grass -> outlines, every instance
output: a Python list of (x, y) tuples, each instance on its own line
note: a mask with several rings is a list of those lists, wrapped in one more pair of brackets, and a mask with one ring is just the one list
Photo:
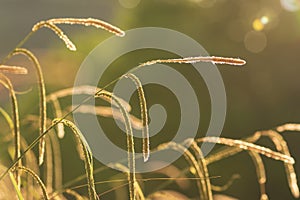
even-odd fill
[[(161, 189), (147, 194), (141, 184), (147, 181), (164, 180), (166, 185), (172, 182), (182, 180), (195, 180), (198, 192), (196, 199), (212, 199), (217, 198), (213, 191), (219, 192), (227, 189), (232, 183), (236, 176), (232, 177), (225, 186), (216, 186), (211, 183), (211, 177), (209, 171), (209, 165), (231, 156), (235, 156), (242, 151), (247, 151), (252, 158), (260, 189), (260, 199), (268, 199), (265, 185), (267, 180), (265, 167), (261, 155), (283, 162), (290, 190), (295, 198), (299, 198), (299, 190), (295, 171), (293, 166), (296, 161), (291, 156), (286, 142), (280, 133), (287, 131), (300, 131), (300, 124), (285, 124), (271, 130), (259, 131), (247, 138), (241, 139), (235, 139), (216, 137), (206, 137), (186, 140), (181, 143), (169, 142), (161, 144), (157, 147), (151, 148), (148, 123), (147, 99), (141, 82), (134, 72), (142, 67), (162, 63), (188, 64), (199, 62), (209, 62), (217, 64), (224, 64), (238, 66), (243, 66), (246, 62), (242, 59), (210, 56), (206, 57), (192, 57), (173, 59), (161, 59), (153, 60), (140, 64), (102, 88), (98, 88), (86, 85), (75, 88), (68, 88), (46, 95), (44, 75), (38, 60), (32, 52), (22, 47), (25, 42), (31, 37), (33, 33), (44, 27), (49, 28), (63, 41), (69, 50), (76, 51), (76, 46), (57, 25), (64, 24), (77, 24), (87, 26), (93, 26), (107, 31), (121, 37), (125, 35), (124, 31), (106, 22), (96, 19), (57, 18), (39, 22), (33, 26), (32, 30), (7, 57), (2, 60), (0, 67), (0, 83), (8, 89), (11, 100), (12, 115), (0, 106), (0, 112), (9, 125), (11, 133), (7, 134), (8, 141), (12, 142), (14, 150), (11, 164), (1, 173), (0, 178), (1, 185), (6, 184), (12, 184), (15, 194), (7, 194), (7, 198), (28, 199), (64, 199), (68, 196), (72, 196), (78, 199), (99, 199), (104, 194), (128, 185), (129, 199), (189, 199), (178, 191), (165, 190)], [(117, 119), (125, 124), (127, 140), (128, 166), (118, 163), (110, 164), (126, 173), (127, 179), (112, 179), (108, 181), (95, 181), (94, 176), (108, 167), (104, 167), (94, 170), (93, 156), (89, 146), (85, 139), (83, 134), (69, 118), (72, 112), (92, 113), (94, 108), (97, 115)], [(23, 116), (30, 124), (38, 124), (39, 135), (29, 146), (20, 132), (20, 120), (17, 97), (12, 82), (4, 73), (21, 74), (28, 74), (27, 69), (22, 66), (10, 66), (5, 63), (18, 53), (27, 57), (33, 64), (35, 68), (39, 90), (39, 116)], [(178, 177), (145, 179), (135, 171), (135, 146), (132, 128), (142, 131), (142, 149), (144, 162), (147, 162), (152, 152), (173, 150), (181, 153), (187, 162), (186, 166), (179, 170)], [(78, 154), (84, 162), (86, 176), (80, 176), (71, 183), (63, 183), (62, 176), (62, 159), (59, 141), (65, 134), (64, 126), (70, 128), (76, 139)], [(108, 86), (123, 78), (129, 78), (135, 85), (138, 93), (140, 105), (140, 119), (131, 114), (131, 105), (121, 98), (106, 90)], [(62, 107), (59, 100), (68, 96), (86, 93), (90, 96), (74, 107)], [(204, 157), (198, 143), (213, 143), (223, 145), (218, 151)], [(102, 106), (93, 107), (83, 104), (93, 98), (101, 98), (117, 108)], [(99, 194), (96, 190), (96, 184), (106, 184), (114, 182), (126, 182), (121, 185), (110, 189)], [(255, 144), (261, 137), (268, 137), (275, 145), (276, 151), (269, 148)], [(49, 119), (50, 114), (47, 108), (46, 103), (52, 103), (54, 112), (54, 119)], [(76, 190), (81, 187), (87, 187), (88, 191), (87, 197), (83, 194), (79, 194)], [(75, 187), (69, 186), (86, 178), (86, 184)], [(39, 142), (39, 151), (37, 156), (32, 150)], [(193, 179), (183, 176), (188, 173), (193, 174)], [(45, 170), (45, 176), (41, 175), (41, 170)], [(20, 172), (26, 172), (27, 176)], [(7, 175), (11, 179), (6, 179)]]

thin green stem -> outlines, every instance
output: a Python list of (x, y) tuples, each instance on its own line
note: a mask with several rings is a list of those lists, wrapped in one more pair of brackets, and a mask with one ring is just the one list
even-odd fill
[(94, 98), (105, 96), (103, 97), (107, 97), (107, 100), (112, 102), (114, 101), (117, 105), (121, 112), (125, 122), (126, 131), (127, 139), (127, 145), (128, 161), (128, 165), (129, 171), (128, 176), (129, 188), (130, 200), (134, 200), (136, 195), (135, 184), (136, 180), (135, 173), (135, 156), (134, 141), (131, 123), (129, 117), (129, 115), (125, 108), (122, 104), (119, 99), (114, 96), (113, 94), (104, 91), (97, 93)]
[(11, 51), (7, 56), (2, 59), (1, 64), (3, 64), (7, 62), (7, 60), (9, 60), (13, 55), (15, 49), (23, 46), (33, 34), (34, 33), (32, 30), (31, 32), (27, 34), (25, 38), (18, 43), (14, 49), (14, 50)]
[[(18, 104), (15, 92), (12, 84), (10, 80), (4, 75), (0, 73), (0, 83), (4, 85), (9, 91), (11, 99), (11, 104), (13, 116), (12, 118), (13, 120), (13, 126), (14, 138), (14, 142), (15, 152), (14, 159), (18, 167), (22, 166), (21, 160), (17, 159), (21, 156), (20, 134), (20, 128), (19, 115)], [(16, 170), (15, 174), (16, 176), (16, 180), (19, 188), (20, 190), (20, 175)]]
[(144, 90), (141, 82), (138, 77), (131, 73), (127, 73), (129, 74), (125, 74), (124, 77), (129, 78), (135, 83), (138, 93), (139, 98), (142, 124), (143, 125), (142, 130), (142, 134), (143, 146), (142, 150), (143, 154), (144, 162), (148, 161), (150, 154), (150, 146), (149, 131), (148, 122), (147, 105)]
[[(40, 134), (44, 132), (46, 128), (47, 113), (46, 108), (46, 92), (44, 79), (42, 69), (38, 60), (34, 55), (33, 53), (26, 49), (22, 48), (17, 48), (13, 51), (12, 56), (20, 54), (24, 55), (31, 60), (34, 65), (36, 71), (36, 75), (38, 80), (39, 92), (40, 104), (39, 109), (40, 107), (40, 131), (39, 129)], [(40, 166), (43, 163), (45, 147), (45, 143), (44, 138), (40, 141), (39, 152), (39, 162)]]

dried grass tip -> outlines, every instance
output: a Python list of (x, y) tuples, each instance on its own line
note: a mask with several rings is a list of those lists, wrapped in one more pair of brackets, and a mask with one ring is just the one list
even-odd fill
[(120, 37), (121, 37), (125, 36), (125, 32), (119, 28), (101, 20), (92, 18), (85, 18), (87, 19), (79, 18), (56, 18), (54, 19), (50, 19), (45, 21), (41, 21), (34, 25), (32, 29), (32, 31), (36, 31), (47, 24), (55, 25), (56, 24), (69, 24), (71, 25), (76, 24), (88, 26), (94, 26), (94, 27), (103, 29), (116, 35)]
[(201, 62), (209, 62), (215, 64), (223, 64), (232, 65), (241, 66), (246, 64), (246, 61), (239, 58), (218, 57), (212, 56), (199, 56), (197, 57), (190, 57), (174, 59), (161, 59), (149, 61), (141, 64), (140, 66), (144, 66), (151, 65), (159, 63), (176, 63), (183, 64), (181, 63), (191, 64)]
[(58, 24), (78, 24), (88, 26), (93, 26), (97, 28), (101, 28), (116, 35), (121, 37), (125, 36), (125, 32), (119, 28), (99, 19), (89, 18), (84, 19), (80, 18), (58, 18), (56, 19), (52, 19), (48, 20), (49, 23)]
[(26, 68), (17, 66), (16, 66), (0, 65), (0, 72), (4, 73), (19, 74), (28, 74), (28, 70)]
[(276, 127), (276, 129), (278, 132), (291, 131), (300, 131), (300, 124), (297, 124), (289, 123), (287, 124), (286, 124)]
[(293, 158), (290, 156), (277, 152), (271, 150), (271, 149), (261, 146), (251, 143), (240, 140), (231, 139), (227, 138), (211, 137), (203, 137), (205, 138), (201, 138), (197, 139), (197, 142), (204, 142), (221, 144), (229, 146), (235, 146), (241, 149), (242, 149), (255, 152), (266, 156), (272, 158), (276, 160), (280, 160), (286, 163), (290, 164), (294, 164), (295, 162), (294, 158)]
[(206, 62), (210, 62), (215, 64), (219, 64), (236, 65), (241, 66), (246, 64), (246, 61), (239, 58), (233, 58), (223, 57), (207, 56), (201, 56), (197, 57), (191, 57), (180, 59), (178, 59), (179, 61), (182, 60), (183, 63), (189, 63)]

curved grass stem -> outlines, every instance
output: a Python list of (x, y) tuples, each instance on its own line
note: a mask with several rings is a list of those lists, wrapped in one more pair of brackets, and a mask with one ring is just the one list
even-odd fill
[[(16, 163), (18, 168), (22, 166), (21, 160), (18, 160), (18, 159), (21, 155), (20, 135), (20, 127), (19, 114), (18, 103), (14, 89), (10, 80), (4, 75), (0, 73), (0, 84), (4, 85), (9, 91), (11, 99), (11, 104), (13, 116), (12, 119), (13, 123), (14, 143), (15, 150), (14, 160)], [(17, 170), (15, 173), (17, 185), (20, 190), (20, 175)]]
[(95, 187), (93, 173), (93, 159), (91, 151), (83, 135), (79, 129), (70, 121), (65, 119), (54, 119), (53, 122), (53, 124), (62, 123), (66, 126), (70, 128), (75, 136), (77, 143), (79, 143), (80, 144), (82, 153), (84, 156), (85, 167), (87, 178), (88, 187), (89, 199), (93, 200), (97, 200), (98, 198)]
[(105, 99), (109, 101), (110, 102), (115, 102), (123, 116), (125, 123), (127, 139), (128, 164), (129, 172), (129, 174), (128, 172), (129, 190), (130, 198), (131, 200), (135, 199), (135, 193), (136, 195), (135, 186), (136, 179), (135, 174), (135, 156), (134, 141), (132, 129), (130, 121), (129, 115), (125, 108), (120, 101), (120, 100), (110, 93), (104, 91), (98, 92), (100, 93), (95, 94), (95, 98), (100, 97), (107, 97), (103, 99)]
[(218, 144), (222, 144), (228, 146), (237, 147), (241, 149), (249, 151), (253, 151), (260, 154), (264, 155), (275, 160), (280, 160), (286, 163), (294, 164), (295, 162), (295, 160), (291, 157), (284, 154), (279, 153), (271, 150), (271, 149), (250, 143), (245, 141), (239, 140), (230, 139), (226, 138), (214, 137), (204, 137), (196, 140), (198, 143), (201, 142), (213, 143)]
[(49, 196), (48, 195), (47, 190), (44, 184), (38, 175), (32, 170), (28, 168), (23, 166), (18, 166), (20, 167), (16, 167), (15, 170), (19, 170), (24, 171), (34, 178), (40, 187), (42, 191), (43, 195), (43, 197), (45, 200), (49, 200)]
[(197, 183), (199, 194), (199, 198), (202, 199), (209, 199), (209, 197), (206, 189), (205, 178), (203, 175), (202, 170), (199, 165), (197, 161), (191, 152), (182, 145), (174, 142), (169, 142), (161, 144), (155, 149), (158, 151), (169, 149), (171, 149), (179, 152), (183, 154), (186, 160), (189, 164), (189, 165), (195, 169), (197, 179)]
[(149, 131), (148, 122), (147, 105), (143, 87), (141, 82), (138, 77), (131, 73), (127, 73), (129, 74), (125, 74), (124, 77), (129, 78), (134, 82), (137, 88), (139, 98), (141, 115), (142, 124), (143, 126), (142, 130), (143, 148), (143, 154), (144, 162), (145, 162), (149, 159), (150, 153), (150, 146)]
[(207, 199), (212, 200), (213, 198), (212, 192), (212, 188), (209, 177), (209, 174), (206, 161), (200, 148), (196, 142), (195, 143), (194, 139), (188, 139), (184, 141), (184, 144), (186, 144), (192, 149), (196, 156), (197, 162), (201, 171), (201, 172), (199, 175), (202, 187), (205, 187), (206, 197)]
[[(138, 182), (136, 181), (134, 186), (136, 191), (136, 198), (139, 200), (145, 200), (145, 197), (141, 188)], [(130, 175), (127, 173), (130, 173), (129, 169), (125, 166), (119, 163), (112, 163), (114, 164), (110, 164), (109, 166), (115, 169), (125, 172), (128, 175), (126, 176)]]
[[(39, 107), (40, 111), (40, 123), (39, 134), (41, 135), (46, 129), (47, 114), (46, 99), (46, 92), (44, 79), (42, 69), (38, 60), (34, 55), (33, 53), (26, 49), (22, 48), (17, 48), (13, 51), (12, 56), (20, 54), (25, 55), (34, 65), (38, 82), (39, 91), (40, 105)], [(45, 142), (43, 137), (40, 142), (39, 151), (39, 162), (40, 166), (43, 163), (45, 147)]]

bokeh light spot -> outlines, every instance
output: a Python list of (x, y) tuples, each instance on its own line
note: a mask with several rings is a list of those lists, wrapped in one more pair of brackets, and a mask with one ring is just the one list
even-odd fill
[(119, 2), (121, 5), (122, 6), (125, 8), (135, 8), (139, 4), (141, 0), (119, 0)]
[(255, 31), (259, 31), (263, 30), (266, 24), (268, 24), (269, 20), (269, 18), (265, 16), (264, 16), (260, 18), (257, 18), (253, 21), (252, 26)]
[(264, 50), (267, 44), (267, 38), (265, 34), (266, 33), (254, 31), (250, 31), (245, 35), (244, 42), (245, 48), (249, 51), (253, 53), (258, 53)]
[(259, 19), (255, 19), (252, 24), (253, 29), (257, 31), (259, 31), (263, 30), (264, 26), (264, 23), (263, 25)]
[(269, 18), (267, 16), (263, 16), (262, 18), (261, 16), (261, 20), (260, 18), (261, 23), (265, 25), (269, 22)]
[(300, 1), (298, 0), (280, 0), (282, 7), (286, 10), (292, 12), (298, 11), (300, 8)]

